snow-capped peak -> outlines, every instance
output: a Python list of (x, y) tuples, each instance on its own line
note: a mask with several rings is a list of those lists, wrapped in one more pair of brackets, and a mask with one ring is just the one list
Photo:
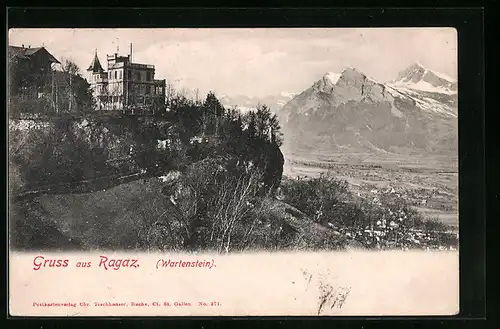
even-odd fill
[(419, 62), (416, 62), (404, 70), (399, 73), (396, 81), (400, 81), (407, 82), (410, 80), (416, 82), (429, 75), (433, 75), (440, 79), (445, 80), (450, 83), (456, 82), (457, 80), (443, 73), (433, 70), (429, 69), (424, 66)]
[(433, 70), (429, 69), (419, 62), (418, 61), (413, 65), (416, 66), (417, 66), (423, 69), (424, 69), (425, 73), (429, 74), (430, 73), (431, 73), (437, 76), (442, 79), (446, 80), (452, 83), (457, 81), (456, 79), (449, 76), (443, 73)]
[(358, 69), (354, 67), (350, 66), (349, 66), (345, 68), (342, 73), (344, 74), (346, 72), (350, 71), (354, 71), (360, 74), (364, 75), (364, 73)]
[(439, 77), (440, 78), (448, 81), (453, 83), (456, 82), (457, 82), (457, 80), (443, 73), (435, 71), (432, 71), (432, 73), (433, 73)]
[(390, 85), (428, 92), (432, 92), (448, 94), (454, 94), (457, 90), (457, 84), (456, 80), (444, 74), (432, 70), (425, 67), (420, 63), (416, 62), (404, 70), (399, 73), (397, 79), (393, 82)]
[(341, 76), (341, 74), (332, 72), (328, 72), (323, 76), (327, 79), (333, 84), (335, 85), (338, 81)]
[(281, 91), (281, 96), (286, 97), (291, 99), (292, 98), (296, 96), (296, 94), (295, 93), (287, 92), (283, 91), (282, 93)]

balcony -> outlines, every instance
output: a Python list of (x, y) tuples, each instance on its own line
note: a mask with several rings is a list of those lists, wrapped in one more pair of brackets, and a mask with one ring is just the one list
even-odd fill
[(112, 69), (124, 67), (125, 63), (123, 62), (115, 62), (117, 63), (113, 63), (108, 65), (108, 69)]
[(139, 69), (153, 69), (154, 71), (155, 67), (156, 66), (152, 65), (146, 64), (130, 63), (131, 67)]

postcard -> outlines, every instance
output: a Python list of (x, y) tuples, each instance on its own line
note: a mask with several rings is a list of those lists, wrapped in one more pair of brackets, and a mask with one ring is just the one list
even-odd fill
[(9, 312), (11, 316), (362, 316), (451, 315), (459, 313), (458, 129), (457, 30), (444, 28), (320, 28), (10, 29), (8, 38), (9, 196)]

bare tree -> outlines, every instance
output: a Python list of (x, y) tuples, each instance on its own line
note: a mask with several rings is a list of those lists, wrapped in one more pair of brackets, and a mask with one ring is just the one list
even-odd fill
[(200, 93), (199, 89), (197, 87), (194, 91), (194, 96), (195, 104), (197, 105), (201, 104)]
[(183, 237), (183, 247), (189, 249), (207, 249), (222, 253), (227, 253), (235, 249), (244, 249), (248, 243), (253, 243), (251, 237), (255, 224), (250, 215), (253, 206), (252, 199), (256, 194), (262, 176), (260, 172), (254, 171), (236, 176), (228, 175), (223, 168), (212, 159), (201, 162), (195, 165), (189, 173), (185, 175), (177, 186), (171, 186), (166, 194), (171, 194), (169, 206), (171, 210), (169, 217), (176, 222), (179, 229), (178, 234)]
[(61, 62), (61, 67), (63, 74), (63, 79), (65, 86), (63, 90), (67, 91), (68, 97), (68, 106), (69, 112), (73, 112), (74, 106), (75, 94), (74, 77), (80, 74), (80, 69), (76, 63), (70, 59), (64, 57)]
[(172, 83), (167, 81), (165, 88), (165, 100), (167, 107), (171, 108), (176, 92), (174, 86)]
[(61, 66), (63, 71), (67, 73), (69, 73), (73, 75), (80, 75), (80, 69), (76, 63), (70, 59), (63, 58)]
[[(251, 175), (238, 177), (238, 179), (228, 180), (222, 185), (217, 194), (217, 210), (214, 217), (210, 236), (216, 243), (218, 253), (224, 252), (228, 253), (234, 243), (233, 236), (237, 228), (246, 217), (251, 209), (250, 199), (254, 194), (254, 188), (258, 183), (260, 176), (253, 172)], [(246, 236), (250, 232), (245, 232)], [(252, 226), (250, 230), (254, 227)]]
[(191, 91), (187, 88), (184, 87), (180, 89), (180, 90), (177, 94), (178, 97), (183, 98), (188, 100), (192, 99), (191, 95)]

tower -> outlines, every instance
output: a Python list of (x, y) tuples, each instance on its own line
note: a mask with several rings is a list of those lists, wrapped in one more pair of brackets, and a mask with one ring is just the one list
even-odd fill
[(98, 108), (102, 108), (107, 102), (106, 96), (107, 92), (107, 75), (100, 63), (97, 53), (97, 49), (96, 48), (94, 57), (90, 65), (87, 70), (88, 74), (88, 81), (92, 89), (94, 98), (96, 99)]
[(104, 72), (104, 70), (101, 65), (97, 54), (97, 48), (95, 51), (95, 55), (90, 65), (87, 70), (89, 73), (89, 78), (90, 82), (93, 82), (94, 81), (93, 76), (96, 74), (100, 74)]

